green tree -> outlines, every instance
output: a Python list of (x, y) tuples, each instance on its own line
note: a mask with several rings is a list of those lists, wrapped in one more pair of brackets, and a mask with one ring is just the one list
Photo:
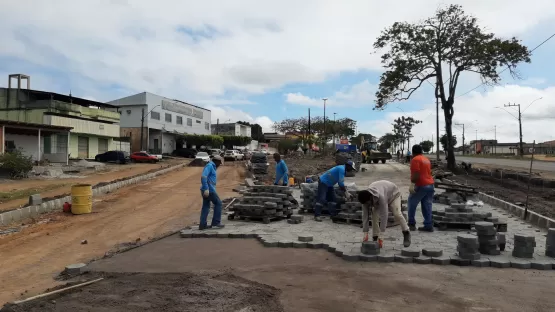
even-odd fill
[[(406, 100), (427, 81), (432, 78), (436, 98), (440, 101), (444, 116), (447, 138), (452, 138), (452, 124), (456, 91), (461, 73), (466, 72), (477, 73), (485, 84), (497, 84), (501, 79), (498, 68), (502, 67), (509, 70), (513, 77), (518, 77), (517, 65), (522, 62), (530, 62), (530, 51), (515, 38), (501, 39), (481, 28), (474, 17), (465, 13), (460, 5), (451, 5), (437, 9), (434, 16), (417, 23), (397, 22), (383, 31), (374, 44), (375, 49), (389, 49), (382, 57), (382, 63), (386, 70), (381, 76), (378, 90), (376, 94), (376, 109), (382, 109), (391, 102)], [(448, 167), (452, 170), (455, 166), (455, 158), (452, 152), (453, 144), (448, 144)]]
[[(440, 138), (440, 143), (442, 146), (443, 150), (447, 152), (448, 154), (450, 153), (449, 150), (452, 150), (456, 146), (457, 142), (457, 140), (456, 135), (453, 135), (449, 143), (446, 135), (448, 134), (443, 134)], [(451, 145), (448, 149), (448, 143), (452, 144)]]
[(420, 144), (422, 147), (424, 153), (429, 153), (434, 145), (434, 143), (433, 142), (429, 140), (425, 140), (425, 141), (420, 142)]
[(386, 133), (386, 134), (379, 138), (378, 140), (379, 146), (378, 150), (386, 150), (394, 146), (398, 143), (398, 136), (392, 133)]
[(394, 120), (393, 127), (393, 135), (397, 138), (400, 143), (402, 153), (404, 152), (405, 142), (407, 142), (407, 149), (410, 149), (410, 137), (412, 137), (412, 128), (417, 124), (422, 122), (411, 117), (402, 116)]

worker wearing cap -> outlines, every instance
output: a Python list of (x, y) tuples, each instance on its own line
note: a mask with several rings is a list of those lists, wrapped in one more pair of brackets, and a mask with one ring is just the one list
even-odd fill
[(284, 160), (281, 159), (281, 155), (278, 153), (274, 153), (273, 157), (276, 163), (276, 178), (274, 184), (275, 185), (279, 185), (280, 180), (282, 180), (282, 185), (287, 187), (288, 183), (288, 168), (284, 161)]
[(368, 241), (369, 219), (371, 213), (372, 230), (373, 240), (379, 242), (380, 249), (383, 245), (383, 240), (382, 236), (386, 229), (388, 222), (388, 215), (391, 210), (396, 221), (400, 224), (404, 239), (403, 243), (405, 247), (409, 247), (411, 243), (410, 231), (406, 220), (401, 212), (401, 197), (399, 189), (397, 185), (389, 181), (381, 180), (370, 184), (367, 190), (358, 191), (358, 200), (363, 206), (363, 230), (364, 236), (363, 241)]
[[(217, 175), (216, 170), (222, 163), (222, 157), (217, 155), (212, 158), (206, 165), (203, 170), (201, 180), (201, 186), (200, 190), (203, 198), (202, 208), (200, 217), (199, 230), (203, 230), (209, 228), (222, 228), (225, 226), (221, 223), (222, 203), (216, 191), (216, 187)], [(214, 203), (214, 211), (211, 224), (209, 227), (207, 224), (207, 219), (210, 209), (210, 203)]]
[(315, 221), (321, 222), (322, 221), (321, 217), (322, 209), (325, 204), (329, 204), (329, 212), (332, 217), (337, 215), (335, 191), (334, 187), (337, 183), (339, 187), (344, 192), (347, 200), (351, 200), (351, 196), (347, 191), (344, 185), (345, 172), (356, 171), (354, 164), (351, 160), (348, 160), (345, 165), (338, 165), (327, 171), (319, 177), (317, 196), (317, 202), (315, 206)]

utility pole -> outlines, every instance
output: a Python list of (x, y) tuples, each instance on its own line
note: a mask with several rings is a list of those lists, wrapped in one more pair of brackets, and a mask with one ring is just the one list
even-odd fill
[[(432, 132), (432, 140), (431, 140), (433, 144), (434, 141), (434, 136)], [(432, 152), (433, 154), (433, 149), (435, 144), (432, 145)]]
[(336, 142), (335, 136), (336, 134), (336, 127), (337, 129), (336, 122), (336, 114), (338, 114), (334, 112), (333, 115), (334, 119), (332, 120), (334, 121), (333, 126), (333, 144), (337, 143)]
[(325, 153), (326, 142), (327, 144), (326, 135), (326, 101), (328, 100), (327, 98), (323, 98), (324, 106), (324, 116), (323, 127), (324, 125), (323, 133), (323, 137), (324, 141), (323, 146), (323, 150)]
[(475, 153), (476, 155), (478, 151), (477, 150), (477, 128), (475, 131), (476, 135), (475, 136)]
[(140, 151), (143, 151), (143, 139), (144, 133), (143, 135), (144, 129), (144, 124), (145, 114), (145, 110), (146, 109), (142, 108), (141, 129), (140, 136)]
[(454, 124), (457, 125), (462, 125), (463, 130), (462, 135), (462, 147), (463, 157), (465, 154), (465, 128), (464, 123), (462, 124)]
[(494, 137), (495, 143), (494, 150), (494, 154), (496, 154), (497, 139), (496, 138), (496, 125), (494, 125)]
[(522, 131), (521, 109), (520, 104), (509, 104), (511, 103), (504, 105), (504, 107), (518, 107), (518, 112), (519, 132), (519, 152), (521, 158), (524, 154), (523, 143), (522, 138), (523, 140)]
[(216, 134), (218, 135), (219, 133), (219, 117), (217, 120)]

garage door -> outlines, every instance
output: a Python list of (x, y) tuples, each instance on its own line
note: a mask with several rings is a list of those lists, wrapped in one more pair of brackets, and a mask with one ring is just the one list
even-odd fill
[(78, 137), (78, 157), (81, 158), (88, 158), (89, 142), (89, 138), (87, 137)]
[(108, 141), (107, 139), (103, 139), (99, 138), (98, 141), (98, 152), (99, 154), (104, 153), (108, 151)]

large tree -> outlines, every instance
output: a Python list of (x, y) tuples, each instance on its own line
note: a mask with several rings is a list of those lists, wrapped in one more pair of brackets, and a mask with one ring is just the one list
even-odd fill
[(411, 117), (402, 116), (394, 120), (393, 127), (393, 133), (398, 139), (401, 145), (401, 150), (403, 154), (404, 152), (405, 142), (407, 142), (407, 149), (410, 149), (410, 137), (412, 137), (412, 128), (417, 124), (422, 122)]
[(420, 144), (422, 148), (424, 153), (429, 153), (434, 145), (435, 144), (431, 141), (429, 140), (425, 140), (421, 142), (420, 143)]
[[(448, 140), (447, 134), (443, 134), (440, 138), (440, 143), (442, 146), (443, 150), (447, 152), (449, 154), (453, 149), (456, 145), (457, 143), (457, 139), (455, 135), (454, 134), (451, 138), (451, 140)], [(450, 146), (447, 144), (451, 144)]]
[[(462, 72), (470, 72), (477, 73), (485, 84), (497, 84), (501, 79), (498, 68), (502, 67), (509, 70), (513, 77), (518, 77), (517, 65), (522, 62), (530, 62), (530, 51), (515, 38), (506, 39), (498, 38), (479, 26), (476, 18), (465, 13), (460, 5), (451, 5), (438, 9), (433, 17), (417, 23), (397, 22), (383, 31), (374, 44), (376, 50), (388, 47), (389, 51), (382, 55), (382, 63), (386, 70), (381, 76), (379, 88), (376, 94), (376, 109), (383, 109), (388, 103), (406, 100), (427, 81), (432, 80), (435, 91), (435, 97), (440, 101), (445, 120), (445, 128), (448, 138), (452, 138), (452, 123), (456, 90)], [(448, 168), (455, 168), (455, 158), (452, 152), (453, 144), (448, 144)]]

